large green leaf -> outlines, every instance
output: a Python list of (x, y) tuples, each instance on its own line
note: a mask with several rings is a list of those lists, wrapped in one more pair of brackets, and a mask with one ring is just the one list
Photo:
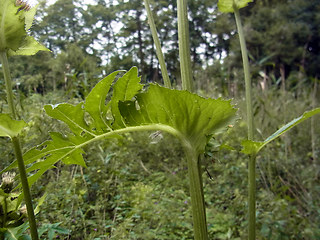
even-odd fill
[(0, 114), (0, 137), (10, 137), (10, 138), (18, 136), (23, 129), (23, 128), (27, 126), (27, 124), (22, 120), (14, 120), (7, 114)]
[(131, 126), (135, 126), (151, 124), (161, 124), (169, 126), (175, 129), (193, 146), (196, 151), (200, 152), (204, 151), (205, 146), (207, 142), (207, 137), (228, 126), (235, 118), (236, 109), (231, 105), (230, 101), (219, 99), (206, 99), (187, 91), (171, 90), (157, 85), (151, 84), (148, 91), (137, 95), (136, 101), (131, 101), (121, 102), (119, 106), (121, 113), (124, 118), (126, 123)]
[[(218, 99), (206, 99), (186, 91), (171, 90), (152, 84), (145, 92), (141, 92), (143, 85), (139, 84), (138, 70), (134, 67), (117, 80), (110, 91), (113, 82), (119, 72), (114, 72), (99, 82), (90, 93), (85, 101), (75, 105), (64, 103), (55, 106), (49, 105), (45, 106), (46, 113), (50, 116), (63, 122), (69, 127), (69, 131), (62, 133), (51, 133), (51, 140), (47, 141), (25, 153), (24, 158), (25, 164), (28, 165), (27, 172), (31, 175), (28, 180), (31, 186), (43, 173), (54, 166), (60, 160), (67, 164), (76, 164), (85, 166), (83, 146), (105, 138), (118, 137), (120, 133), (147, 130), (162, 130), (167, 131), (177, 136), (198, 153), (204, 150), (208, 136), (224, 128), (234, 120), (236, 110), (229, 101)], [(14, 162), (3, 171), (11, 169), (18, 165)]]
[(249, 4), (247, 3), (253, 2), (253, 0), (219, 0), (218, 5), (219, 10), (222, 12), (234, 12), (234, 7), (236, 7), (238, 9), (245, 7)]
[[(64, 103), (56, 105), (47, 105), (44, 107), (48, 115), (53, 118), (63, 122), (69, 127), (70, 132), (64, 134), (58, 133), (50, 133), (52, 140), (47, 141), (31, 149), (24, 154), (23, 158), (26, 165), (31, 165), (27, 168), (27, 172), (31, 172), (36, 171), (36, 173), (29, 177), (29, 185), (33, 184), (44, 172), (53, 167), (55, 163), (61, 160), (67, 164), (77, 164), (82, 166), (86, 166), (82, 156), (83, 152), (82, 147), (89, 143), (98, 140), (114, 129), (110, 128), (112, 123), (107, 118), (108, 108), (106, 104), (106, 100), (112, 83), (120, 71), (118, 71), (111, 74), (99, 82), (92, 90), (85, 101), (75, 105)], [(117, 81), (127, 81), (125, 76), (128, 75), (132, 78), (137, 78), (137, 72), (136, 68), (133, 68)], [(17, 167), (17, 162), (15, 161), (1, 172), (4, 172)], [(132, 95), (132, 89), (127, 89)], [(131, 87), (136, 89), (136, 85)], [(109, 103), (109, 112), (111, 110)], [(126, 94), (126, 89), (123, 93)]]
[(320, 108), (317, 108), (310, 111), (305, 112), (303, 115), (293, 120), (287, 124), (282, 127), (262, 142), (256, 141), (246, 140), (242, 142), (242, 146), (243, 146), (242, 152), (246, 154), (256, 154), (265, 146), (269, 143), (283, 134), (295, 126), (308, 119), (316, 114), (320, 113)]

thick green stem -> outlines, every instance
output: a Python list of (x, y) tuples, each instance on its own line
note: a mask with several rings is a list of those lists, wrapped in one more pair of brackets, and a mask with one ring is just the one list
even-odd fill
[[(34, 212), (32, 204), (32, 200), (29, 186), (25, 167), (22, 155), (21, 145), (18, 137), (12, 138), (15, 155), (17, 159), (20, 176), (25, 201), (27, 209), (28, 217), (30, 228), (32, 240), (39, 240), (37, 229)], [(7, 57), (6, 52), (1, 51), (0, 55), (5, 82), (6, 87), (7, 99), (10, 111), (13, 118), (16, 119), (16, 112), (13, 100), (13, 96), (9, 66)]]
[[(194, 240), (207, 240), (208, 236), (206, 220), (206, 215), (202, 180), (202, 176), (201, 172), (200, 163), (198, 159), (199, 155), (191, 148), (186, 148), (186, 152), (189, 176), (191, 201), (192, 208), (193, 218)], [(178, 24), (179, 52), (180, 59), (180, 63), (182, 84), (182, 88), (193, 93), (194, 89), (192, 78), (191, 61), (190, 53), (189, 36), (189, 27), (187, 7), (187, 0), (177, 0)]]
[(189, 33), (189, 27), (187, 7), (187, 0), (178, 0), (177, 3), (178, 25), (179, 50), (180, 64), (181, 72), (182, 88), (191, 92), (193, 92), (194, 88), (192, 79), (191, 60), (190, 54)]
[[(249, 66), (247, 50), (245, 40), (244, 34), (239, 13), (239, 9), (234, 5), (234, 11), (238, 32), (239, 37), (242, 56), (245, 79), (246, 98), (247, 112), (248, 137), (249, 140), (253, 140), (253, 127), (252, 96), (250, 71)], [(249, 236), (249, 240), (256, 240), (255, 236), (256, 208), (256, 193), (255, 180), (256, 156), (250, 156), (249, 161), (249, 167), (248, 165), (249, 171), (248, 175), (249, 183), (248, 195), (249, 207), (249, 224), (248, 228)]]
[(204, 200), (203, 187), (202, 178), (199, 159), (199, 155), (195, 153), (193, 149), (186, 150), (188, 167), (188, 171), (190, 184), (190, 191), (192, 210), (193, 221), (194, 237), (195, 240), (208, 240), (208, 236), (206, 218), (205, 202)]
[(165, 62), (165, 60), (161, 47), (160, 41), (158, 36), (156, 27), (152, 13), (151, 9), (150, 8), (150, 4), (149, 0), (144, 0), (145, 6), (147, 12), (149, 25), (151, 30), (152, 35), (156, 48), (156, 52), (160, 65), (161, 71), (163, 78), (165, 87), (170, 88), (171, 88), (171, 83), (168, 74)]
[(255, 155), (251, 155), (250, 154), (249, 159), (248, 170), (249, 168), (248, 175), (248, 179), (249, 183), (248, 188), (248, 213), (249, 217), (248, 234), (248, 239), (251, 240), (255, 240), (256, 238), (256, 232), (255, 234), (256, 224), (256, 157)]

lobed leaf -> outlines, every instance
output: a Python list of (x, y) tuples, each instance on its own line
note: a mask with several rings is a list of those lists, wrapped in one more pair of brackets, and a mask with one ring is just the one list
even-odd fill
[(8, 137), (12, 138), (17, 136), (20, 134), (24, 127), (28, 126), (27, 125), (23, 120), (14, 120), (7, 114), (2, 114), (1, 112), (0, 117), (0, 137)]
[(51, 117), (55, 119), (57, 119), (67, 124), (70, 129), (76, 136), (80, 136), (85, 133), (92, 136), (96, 136), (95, 135), (86, 122), (85, 123), (84, 116), (85, 112), (83, 108), (83, 104), (82, 102), (75, 106), (70, 104), (64, 103), (57, 106), (47, 105), (44, 108), (47, 114)]
[(235, 120), (235, 114), (237, 110), (231, 105), (230, 101), (219, 99), (206, 99), (187, 91), (171, 90), (157, 85), (151, 84), (147, 92), (141, 93), (136, 96), (136, 101), (127, 101), (119, 103), (119, 109), (127, 125), (134, 126), (153, 124), (161, 124), (170, 126), (179, 131), (190, 144), (199, 152), (203, 152), (207, 141), (207, 136), (216, 133), (221, 129), (225, 128)]
[[(69, 128), (70, 132), (65, 134), (55, 133), (50, 134), (52, 140), (46, 141), (38, 146), (31, 149), (23, 155), (25, 165), (28, 165), (27, 172), (31, 173), (36, 172), (28, 178), (30, 186), (46, 171), (54, 166), (54, 164), (61, 160), (66, 164), (76, 164), (86, 167), (83, 157), (84, 152), (82, 147), (91, 142), (98, 140), (107, 133), (112, 132), (111, 123), (107, 118), (108, 108), (111, 112), (109, 103), (109, 107), (105, 103), (111, 86), (120, 70), (109, 75), (98, 83), (89, 94), (85, 102), (74, 105), (64, 103), (56, 105), (47, 105), (44, 107), (47, 114), (51, 117), (65, 123)], [(124, 86), (120, 91), (127, 96), (131, 95), (136, 87), (131, 84), (128, 88), (127, 84), (121, 84), (121, 81), (127, 82), (127, 76), (132, 79), (137, 78), (137, 69), (133, 68), (118, 80), (120, 86)], [(1, 172), (7, 171), (18, 166), (16, 160)]]
[(122, 121), (122, 117), (121, 115), (118, 107), (119, 101), (125, 101), (130, 100), (141, 90), (143, 85), (139, 84), (141, 79), (138, 75), (138, 68), (134, 67), (118, 81), (115, 84), (113, 88), (113, 93), (111, 105), (111, 108), (114, 120), (114, 128), (121, 128), (125, 126), (125, 125)]
[[(31, 175), (28, 180), (31, 186), (47, 169), (54, 168), (54, 164), (61, 160), (66, 164), (77, 164), (85, 167), (83, 147), (102, 138), (115, 138), (121, 133), (132, 131), (153, 130), (164, 130), (175, 134), (199, 153), (203, 151), (208, 140), (208, 136), (226, 127), (234, 121), (236, 110), (229, 101), (218, 99), (206, 99), (186, 91), (172, 90), (152, 84), (145, 92), (141, 92), (143, 85), (139, 83), (140, 79), (137, 68), (133, 67), (113, 84), (113, 95), (108, 103), (111, 86), (119, 71), (112, 73), (98, 83), (89, 94), (85, 101), (75, 105), (64, 103), (57, 105), (46, 105), (45, 109), (47, 114), (53, 118), (63, 122), (68, 126), (69, 131), (65, 133), (50, 133), (52, 140), (46, 141), (40, 145), (31, 149), (24, 154), (24, 161), (28, 171)], [(4, 172), (17, 166), (16, 161), (2, 171)]]
[(221, 12), (230, 13), (230, 12), (234, 12), (234, 7), (237, 7), (235, 8), (240, 9), (247, 6), (248, 4), (249, 3), (254, 1), (252, 0), (219, 0), (218, 3), (218, 7)]
[(106, 103), (106, 97), (109, 92), (111, 85), (113, 82), (116, 76), (121, 71), (117, 71), (112, 73), (100, 81), (92, 90), (87, 97), (84, 106), (86, 111), (89, 113), (93, 120), (94, 120), (97, 132), (101, 133), (111, 128), (111, 124), (109, 120), (107, 118), (107, 114), (108, 108), (105, 103)]
[(242, 144), (243, 148), (241, 152), (251, 155), (252, 154), (256, 154), (265, 146), (269, 143), (283, 134), (295, 126), (306, 120), (311, 117), (319, 113), (320, 113), (320, 108), (317, 108), (306, 112), (301, 116), (293, 120), (282, 127), (262, 142), (247, 140), (243, 141)]

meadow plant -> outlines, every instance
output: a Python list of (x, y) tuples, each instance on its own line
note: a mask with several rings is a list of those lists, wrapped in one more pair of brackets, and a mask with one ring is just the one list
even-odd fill
[[(178, 24), (180, 64), (183, 90), (169, 89), (170, 81), (166, 74), (165, 65), (155, 27), (149, 7), (149, 2), (145, 1), (151, 27), (161, 65), (166, 87), (155, 84), (141, 85), (137, 67), (133, 67), (128, 71), (115, 71), (98, 82), (88, 95), (85, 100), (75, 105), (64, 103), (53, 105), (47, 105), (43, 108), (49, 116), (65, 123), (69, 127), (68, 131), (54, 132), (50, 134), (51, 139), (31, 149), (23, 154), (21, 149), (19, 136), (28, 123), (17, 119), (7, 57), (13, 55), (31, 55), (41, 50), (48, 50), (27, 34), (32, 24), (36, 8), (31, 8), (21, 1), (7, 0), (0, 0), (0, 52), (2, 67), (4, 75), (9, 109), (9, 114), (0, 113), (0, 136), (9, 137), (12, 141), (17, 160), (4, 169), (2, 173), (6, 172), (18, 167), (20, 179), (20, 183), (17, 188), (23, 190), (16, 201), (19, 205), (24, 197), (26, 205), (31, 234), (33, 240), (39, 239), (30, 192), (30, 187), (47, 171), (53, 168), (56, 163), (61, 161), (65, 164), (76, 164), (86, 168), (84, 157), (84, 147), (90, 144), (94, 144), (103, 139), (119, 139), (124, 133), (146, 131), (157, 131), (166, 132), (179, 139), (183, 147), (188, 168), (189, 182), (193, 220), (194, 238), (198, 240), (208, 239), (205, 205), (202, 182), (201, 157), (209, 140), (217, 133), (235, 124), (236, 114), (237, 109), (228, 100), (204, 98), (192, 93), (194, 89), (192, 77), (188, 27), (187, 0), (178, 0)], [(243, 152), (250, 156), (250, 171), (254, 170), (256, 154), (268, 143), (302, 121), (320, 112), (319, 108), (308, 112), (283, 127), (263, 142), (257, 142), (253, 141), (252, 107), (248, 103), (249, 124), (249, 138), (243, 142)], [(234, 12), (239, 20), (238, 9), (247, 5), (248, 1), (219, 1), (220, 11), (227, 12)], [(255, 177), (254, 172), (249, 176), (252, 191), (249, 196), (250, 216), (250, 232), (254, 229), (254, 211)], [(246, 78), (247, 98), (250, 102), (250, 86), (248, 65), (245, 61), (245, 46), (241, 40)], [(238, 23), (240, 39), (244, 36)], [(254, 239), (254, 233), (249, 233), (250, 239)], [(8, 227), (1, 231), (11, 231)]]

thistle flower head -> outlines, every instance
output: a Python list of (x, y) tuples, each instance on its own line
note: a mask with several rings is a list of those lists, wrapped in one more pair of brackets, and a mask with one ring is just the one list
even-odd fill
[(3, 190), (6, 193), (10, 193), (13, 188), (14, 182), (14, 178), (16, 174), (13, 172), (6, 172), (2, 174), (2, 182), (0, 186)]

